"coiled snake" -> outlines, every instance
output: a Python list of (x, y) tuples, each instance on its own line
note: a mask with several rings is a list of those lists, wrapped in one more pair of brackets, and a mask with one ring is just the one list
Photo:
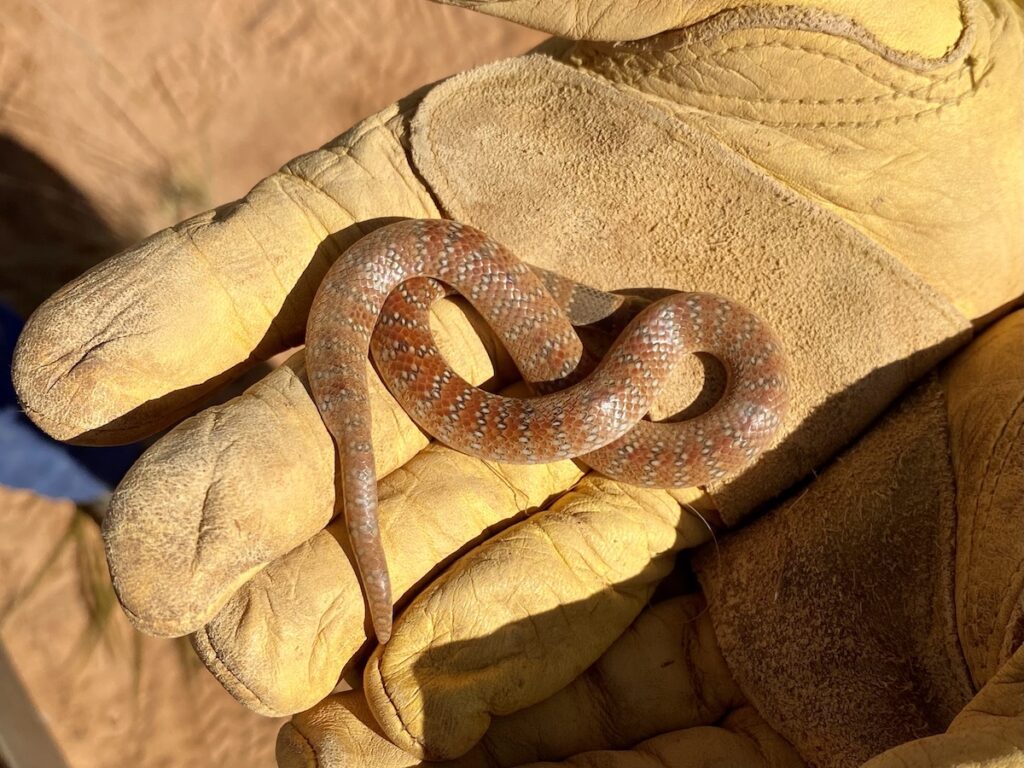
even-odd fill
[[(549, 392), (556, 382), (570, 380), (581, 359), (582, 345), (573, 327), (622, 299), (527, 266), (482, 232), (451, 220), (408, 220), (379, 228), (350, 247), (327, 272), (313, 301), (306, 334), (307, 368), (314, 400), (337, 445), (341, 466), (345, 520), (378, 641), (386, 642), (391, 635), (392, 603), (387, 566), (377, 524), (377, 491), (367, 385), (367, 356), (371, 349), (383, 381), (424, 431), (458, 450), (487, 459), (533, 464), (577, 457), (607, 475), (633, 484), (657, 487), (682, 487), (706, 484), (741, 468), (766, 447), (782, 423), (787, 400), (786, 364), (781, 345), (767, 326), (742, 305), (709, 293), (677, 293), (649, 305), (633, 319), (588, 377), (566, 388)], [(524, 378), (544, 393), (532, 398), (506, 398), (471, 386), (453, 372), (433, 342), (428, 319), (429, 306), (443, 291), (425, 277), (442, 281), (471, 302), (505, 346)], [(728, 377), (725, 393), (711, 409), (686, 422), (658, 423), (643, 420), (679, 360), (693, 352), (708, 352), (723, 363)]]

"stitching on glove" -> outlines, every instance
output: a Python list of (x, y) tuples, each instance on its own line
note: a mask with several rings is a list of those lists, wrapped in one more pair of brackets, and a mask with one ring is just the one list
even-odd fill
[(801, 51), (837, 61), (852, 67), (878, 84), (893, 89), (893, 93), (869, 97), (829, 99), (772, 99), (726, 95), (684, 86), (659, 74), (668, 69), (679, 69), (686, 65), (682, 62), (664, 63), (648, 71), (629, 76), (625, 71), (628, 62), (638, 57), (633, 54), (625, 61), (612, 64), (628, 82), (620, 83), (641, 90), (636, 84), (643, 79), (654, 78), (674, 88), (722, 101), (731, 101), (759, 105), (825, 106), (844, 104), (868, 104), (895, 101), (904, 97), (925, 101), (933, 106), (915, 112), (864, 120), (808, 121), (801, 120), (779, 121), (760, 119), (737, 115), (727, 115), (769, 127), (787, 127), (798, 128), (879, 127), (884, 124), (894, 124), (917, 118), (930, 113), (937, 113), (949, 106), (957, 106), (966, 98), (976, 93), (981, 84), (977, 83), (960, 94), (943, 99), (917, 95), (964, 76), (968, 71), (966, 66), (944, 76), (933, 79), (927, 75), (931, 82), (918, 88), (902, 89), (894, 82), (883, 80), (866, 71), (859, 65), (841, 57), (812, 48), (781, 43), (766, 44), (747, 44), (715, 52), (720, 54), (740, 49), (775, 47)]
[(975, 94), (977, 90), (971, 90), (949, 101), (937, 102), (938, 106), (934, 106), (920, 111), (869, 120), (848, 120), (811, 122), (801, 121), (776, 121), (760, 119), (739, 115), (722, 115), (767, 127), (817, 129), (836, 128), (877, 128), (883, 125), (892, 125), (910, 121), (915, 121), (924, 116), (932, 114), (937, 115), (950, 106), (959, 106), (966, 98)]
[[(935, 69), (954, 62), (974, 43), (977, 23), (976, 0), (958, 0), (961, 31), (957, 40), (942, 56), (929, 58), (919, 54), (895, 49), (883, 42), (860, 22), (845, 14), (825, 11), (816, 18), (810, 18), (809, 8), (790, 5), (773, 7), (748, 5), (725, 9), (700, 21), (656, 35), (648, 39), (668, 41), (663, 47), (668, 50), (675, 50), (702, 43), (710, 44), (733, 33), (757, 31), (770, 34), (782, 31), (821, 35), (855, 44), (893, 64), (918, 70)], [(629, 50), (644, 46), (648, 41), (641, 40), (634, 43), (616, 43), (614, 47)]]
[[(975, 94), (979, 88), (975, 88), (948, 100), (929, 102), (936, 106), (914, 112), (869, 120), (822, 121), (815, 122), (799, 121), (776, 121), (761, 119), (734, 113), (715, 113), (685, 104), (669, 103), (669, 109), (674, 110), (681, 107), (699, 110), (713, 116), (739, 120), (768, 127), (813, 129), (851, 127), (874, 128), (886, 124), (895, 124), (911, 120), (916, 120), (925, 115), (939, 113), (950, 106), (957, 106), (968, 97)], [(613, 80), (598, 72), (591, 70), (584, 70), (590, 75), (623, 92), (627, 90), (636, 93), (639, 99), (649, 101), (652, 95), (663, 101), (671, 101), (662, 95), (642, 90), (636, 84)], [(796, 102), (810, 104), (812, 102)], [(724, 99), (730, 97), (718, 97)]]
[(418, 746), (423, 753), (427, 753), (427, 748), (423, 741), (410, 731), (389, 689), (388, 682), (383, 670), (383, 655), (387, 652), (388, 648), (386, 648), (377, 661), (377, 665), (381, 691), (382, 691), (401, 730), (410, 740)]
[[(214, 659), (218, 662), (216, 670), (210, 669), (220, 680), (222, 674), (226, 677), (241, 691), (250, 697), (268, 712), (278, 712), (275, 707), (268, 706), (266, 702), (239, 677), (231, 670), (210, 637), (205, 626), (193, 633), (195, 638), (204, 640), (206, 647), (212, 651)], [(235, 690), (228, 690), (235, 696)]]
[[(692, 61), (697, 63), (735, 52), (753, 49), (760, 50), (775, 48), (805, 53), (846, 65), (876, 83), (898, 91), (900, 86), (895, 79), (886, 79), (872, 72), (866, 67), (840, 55), (827, 52), (811, 46), (772, 41), (764, 43), (751, 43), (710, 50), (707, 56), (699, 55), (691, 51), (687, 51)], [(930, 81), (929, 85), (941, 84), (966, 73), (967, 67), (966, 61), (961, 67), (945, 75), (922, 72), (907, 72), (913, 75)], [(644, 73), (646, 76), (668, 68), (683, 66), (678, 60), (663, 63)], [(630, 53), (615, 64), (624, 67), (640, 57), (638, 54)]]
[[(686, 92), (698, 95), (707, 96), (721, 100), (733, 100), (752, 104), (829, 106), (851, 104), (875, 104), (890, 100), (895, 101), (902, 97), (918, 99), (934, 104), (949, 104), (956, 98), (961, 98), (967, 91), (963, 92), (955, 97), (943, 99), (919, 95), (928, 92), (937, 86), (963, 77), (967, 73), (961, 69), (942, 78), (916, 88), (901, 90), (893, 84), (876, 80), (879, 84), (892, 88), (894, 92), (887, 94), (849, 98), (844, 97), (829, 99), (780, 98), (770, 98), (721, 94), (706, 90), (684, 86), (659, 76), (660, 79), (680, 88)], [(683, 63), (678, 63), (660, 66), (657, 71), (670, 68), (683, 68)]]
[(774, 105), (822, 106), (879, 104), (888, 101), (896, 101), (902, 98), (910, 98), (936, 105), (945, 106), (960, 100), (965, 96), (966, 92), (950, 98), (938, 99), (927, 96), (919, 96), (922, 92), (931, 90), (934, 86), (930, 85), (921, 88), (904, 91), (896, 91), (892, 93), (867, 97), (824, 99), (777, 99), (718, 94), (708, 91), (680, 86), (687, 93), (715, 98), (720, 101), (732, 100), (748, 104), (761, 105)]

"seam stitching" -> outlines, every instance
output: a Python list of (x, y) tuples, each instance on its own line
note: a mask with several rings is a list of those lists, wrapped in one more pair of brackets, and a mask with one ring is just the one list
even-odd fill
[[(862, 65), (836, 54), (828, 53), (814, 47), (777, 42), (766, 43), (748, 43), (712, 51), (708, 58), (742, 50), (774, 48), (798, 51), (841, 63), (852, 68), (878, 84), (890, 88), (893, 93), (866, 97), (827, 99), (773, 99), (724, 95), (685, 86), (670, 80), (663, 74), (665, 70), (683, 68), (685, 63), (678, 60), (663, 63), (649, 70), (631, 75), (626, 71), (630, 63), (641, 58), (636, 54), (630, 53), (620, 60), (605, 59), (625, 80), (621, 82), (602, 76), (610, 82), (643, 91), (639, 84), (642, 80), (654, 79), (687, 93), (709, 97), (721, 101), (733, 101), (754, 105), (830, 106), (840, 105), (877, 104), (906, 97), (924, 101), (932, 106), (913, 112), (862, 120), (809, 121), (805, 120), (767, 120), (737, 115), (722, 115), (769, 127), (813, 129), (855, 127), (872, 128), (916, 119), (931, 113), (939, 113), (946, 107), (959, 105), (965, 98), (976, 93), (981, 84), (974, 86), (956, 95), (944, 98), (933, 98), (928, 94), (934, 87), (961, 79), (968, 73), (964, 66), (944, 75), (924, 73), (914, 73), (930, 82), (915, 88), (904, 89), (893, 80), (888, 80), (871, 73)], [(691, 63), (698, 64), (703, 58), (693, 54)], [(587, 66), (585, 58), (579, 62)], [(596, 72), (588, 66), (587, 71)]]
[[(805, 53), (848, 66), (877, 83), (895, 89), (900, 87), (894, 80), (881, 77), (873, 73), (865, 66), (838, 54), (830, 53), (813, 46), (774, 41), (768, 42), (753, 42), (717, 49), (711, 49), (705, 56), (688, 50), (692, 63), (699, 63), (731, 53), (749, 50), (761, 50), (773, 48)], [(943, 83), (963, 74), (966, 67), (962, 66), (952, 72), (944, 75), (939, 73), (919, 72), (907, 73), (928, 80), (932, 85)], [(624, 66), (642, 57), (638, 54), (630, 52), (614, 63)], [(670, 67), (678, 66), (682, 63), (678, 60), (671, 62), (666, 62), (654, 68), (651, 73)], [(674, 49), (665, 53), (676, 53), (681, 49)]]

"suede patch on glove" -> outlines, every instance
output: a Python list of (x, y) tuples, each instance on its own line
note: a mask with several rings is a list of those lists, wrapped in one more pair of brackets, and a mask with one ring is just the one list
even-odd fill
[(726, 540), (718, 554), (705, 549), (696, 560), (722, 650), (742, 689), (763, 716), (815, 766), (834, 768), (858, 764), (892, 746), (944, 730), (973, 694), (970, 676), (959, 648), (953, 599), (954, 485), (949, 453), (945, 394), (934, 375), (885, 417), (884, 421), (791, 501)]
[(793, 192), (700, 132), (652, 107), (648, 102), (539, 55), (479, 68), (438, 85), (426, 96), (412, 122), (413, 160), (447, 214), (484, 229), (526, 260), (605, 290), (650, 288), (715, 292), (743, 302), (762, 315), (780, 335), (790, 357), (792, 402), (785, 438), (747, 471), (710, 489), (726, 522), (735, 523), (757, 504), (790, 486), (851, 440), (905, 388), (963, 340), (969, 326), (951, 305), (918, 277), (847, 224)]
[(958, 522), (957, 532), (956, 601), (960, 635), (975, 686), (980, 689), (1024, 642), (1024, 511), (1024, 373), (1024, 311), (1019, 311), (998, 323), (954, 359), (946, 371), (952, 457), (956, 475)]

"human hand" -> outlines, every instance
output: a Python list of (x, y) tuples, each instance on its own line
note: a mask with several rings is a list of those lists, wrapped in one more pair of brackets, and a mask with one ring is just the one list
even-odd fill
[[(1019, 294), (1018, 245), (1005, 224), (1019, 212), (1013, 142), (979, 153), (967, 137), (1013, 134), (1017, 113), (995, 108), (1013, 82), (1013, 64), (986, 70), (986, 61), (1013, 61), (1020, 49), (1012, 10), (982, 7), (960, 46), (957, 13), (914, 28), (869, 15), (853, 28), (831, 13), (731, 11), (713, 18), (644, 16), (639, 29), (606, 7), (593, 28), (556, 29), (557, 16), (536, 25), (580, 37), (638, 39), (636, 45), (566, 44), (550, 47), (552, 58), (528, 57), (476, 70), (402, 102), (259, 184), (242, 202), (157, 235), (65, 288), (36, 313), (21, 342), (15, 375), (26, 410), (56, 437), (100, 442), (134, 438), (177, 422), (200, 397), (253, 362), (300, 341), (311, 296), (328, 262), (377, 219), (450, 215), (484, 228), (526, 260), (603, 288), (670, 288), (721, 292), (755, 308), (787, 342), (794, 402), (785, 439), (745, 474), (702, 492), (672, 494), (634, 490), (582, 475), (577, 464), (497, 468), (430, 445), (379, 388), (374, 403), (376, 459), (382, 470), (383, 532), (399, 592), (411, 596), (468, 550), (526, 511), (542, 510), (473, 554), (493, 570), (460, 562), (444, 581), (447, 637), (433, 640), (438, 616), (416, 610), (399, 619), (430, 648), (527, 624), (515, 647), (531, 650), (528, 661), (494, 673), (490, 690), (472, 670), (489, 664), (477, 657), (463, 674), (468, 690), (431, 715), (471, 726), (424, 748), (422, 724), (377, 709), (388, 733), (431, 754), (451, 754), (475, 739), (492, 711), (520, 708), (556, 690), (601, 654), (636, 616), (677, 552), (707, 538), (702, 525), (678, 504), (680, 497), (731, 524), (835, 453), (915, 379), (966, 337), (971, 324)], [(365, 641), (363, 604), (337, 523), (323, 529), (334, 512), (333, 448), (306, 393), (300, 356), (236, 400), (183, 422), (148, 452), (118, 490), (106, 526), (110, 564), (122, 602), (141, 628), (164, 635), (196, 631), (196, 645), (207, 664), (235, 696), (267, 714), (304, 710), (325, 695)], [(512, 377), (505, 361), (494, 362), (456, 303), (438, 308), (436, 324), (448, 358), (472, 381)], [(828, 75), (796, 84), (782, 75), (814, 66)], [(405, 677), (409, 712), (419, 709), (421, 685)], [(518, 585), (515, 604), (480, 585)], [(989, 270), (977, 275), (971, 257), (987, 253)], [(505, 657), (509, 648), (483, 642), (482, 649)], [(685, 32), (641, 38), (677, 26)]]

